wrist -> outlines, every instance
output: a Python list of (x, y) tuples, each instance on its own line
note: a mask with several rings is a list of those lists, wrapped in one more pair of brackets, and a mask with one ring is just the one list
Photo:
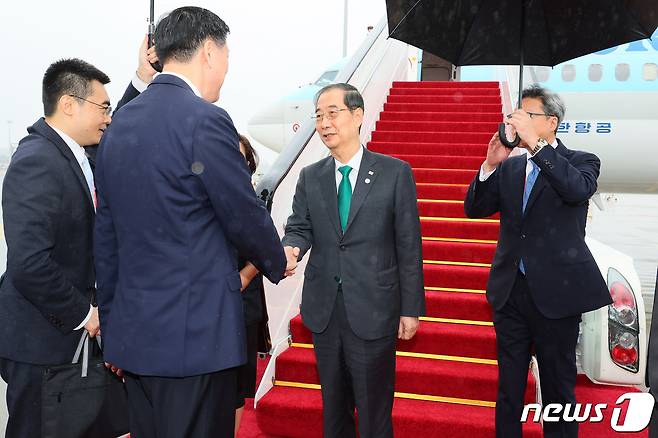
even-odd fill
[(142, 81), (147, 84), (151, 83), (153, 79), (153, 75), (149, 72), (145, 72), (144, 69), (138, 68), (136, 72), (137, 77)]

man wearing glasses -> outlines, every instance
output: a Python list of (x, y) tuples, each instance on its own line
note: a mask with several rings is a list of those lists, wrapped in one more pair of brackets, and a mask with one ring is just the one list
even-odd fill
[(364, 113), (363, 98), (354, 86), (339, 83), (326, 86), (316, 94), (316, 131), (329, 150), (330, 156), (303, 169), (300, 174), (293, 203), (293, 213), (288, 219), (283, 240), (289, 264), (294, 264), (313, 248), (305, 271), (301, 310), (304, 323), (312, 332), (323, 398), (324, 438), (355, 438), (354, 409), (358, 411), (358, 428), (360, 438), (384, 438), (393, 436), (391, 416), (394, 395), (396, 338), (410, 340), (418, 329), (419, 317), (425, 313), (420, 225), (415, 186), (410, 165), (397, 159), (368, 151), (360, 143), (359, 132)]
[[(79, 59), (66, 59), (53, 63), (47, 70), (43, 78), (42, 98), (45, 116), (28, 129), (28, 136), (22, 139), (7, 170), (3, 185), (2, 206), (7, 247), (7, 269), (0, 281), (0, 374), (7, 383), (7, 401), (9, 416), (6, 435), (13, 438), (36, 438), (41, 436), (41, 383), (45, 368), (71, 362), (83, 328), (93, 337), (100, 333), (98, 310), (93, 306), (95, 281), (92, 253), (92, 234), (96, 201), (92, 168), (85, 149), (97, 145), (111, 121), (112, 106), (104, 85), (110, 81), (107, 75), (95, 67)], [(128, 88), (120, 104), (134, 98), (156, 72), (148, 65), (146, 45), (142, 44), (138, 76)]]
[[(469, 188), (465, 202), (465, 210), (468, 217), (481, 218), (500, 212), (500, 234), (487, 287), (487, 298), (493, 308), (493, 319), (497, 340), (499, 383), (496, 411), (496, 436), (502, 438), (522, 438), (521, 416), (532, 347), (538, 360), (543, 405), (575, 403), (576, 351), (581, 314), (611, 304), (611, 298), (600, 272), (584, 240), (589, 199), (596, 192), (600, 166), (600, 160), (593, 154), (567, 149), (555, 135), (565, 112), (564, 104), (558, 96), (538, 86), (533, 86), (523, 91), (522, 108), (508, 116), (507, 123), (515, 129), (527, 154), (510, 157), (511, 150), (503, 147), (496, 133), (488, 145), (487, 158)], [(555, 422), (543, 422), (544, 437), (577, 438), (578, 423)]]

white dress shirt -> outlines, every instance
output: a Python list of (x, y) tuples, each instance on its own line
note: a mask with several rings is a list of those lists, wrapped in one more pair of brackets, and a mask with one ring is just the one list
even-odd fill
[(356, 154), (350, 159), (348, 163), (343, 164), (334, 157), (335, 165), (335, 175), (337, 192), (343, 177), (338, 169), (343, 166), (346, 165), (350, 166), (352, 169), (349, 174), (349, 180), (351, 184), (352, 191), (353, 193), (357, 181), (359, 170), (363, 155), (363, 146), (361, 146)]
[[(93, 178), (93, 174), (86, 154), (84, 148), (69, 136), (60, 130), (52, 126), (51, 127), (62, 139), (67, 145), (72, 152), (82, 171), (85, 177), (89, 191), (94, 202), (94, 211), (95, 209), (95, 188)], [(93, 307), (90, 303), (90, 308), (85, 320), (73, 330), (79, 330), (83, 328), (92, 316)]]
[[(479, 176), (479, 180), (482, 182), (486, 181), (495, 171), (497, 169), (495, 168), (489, 172), (484, 172), (484, 162), (481, 166)], [(530, 161), (531, 156), (526, 149), (524, 149), (526, 156), (527, 163), (526, 166), (526, 179), (532, 170), (532, 165)], [(555, 140), (550, 144), (555, 150), (558, 145), (557, 139), (553, 139)], [(538, 172), (542, 171), (538, 166)]]

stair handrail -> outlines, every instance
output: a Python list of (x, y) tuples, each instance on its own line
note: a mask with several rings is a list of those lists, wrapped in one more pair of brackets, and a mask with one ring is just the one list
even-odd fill
[[(274, 194), (281, 183), (285, 178), (292, 168), (294, 163), (302, 153), (309, 142), (315, 133), (315, 124), (310, 114), (308, 120), (302, 124), (287, 146), (283, 148), (281, 152), (266, 174), (262, 177), (257, 186), (256, 191), (265, 202), (270, 210)], [(377, 39), (387, 26), (387, 21), (383, 17), (368, 35), (364, 41), (347, 63), (340, 69), (334, 81), (337, 82), (348, 82), (351, 78)]]

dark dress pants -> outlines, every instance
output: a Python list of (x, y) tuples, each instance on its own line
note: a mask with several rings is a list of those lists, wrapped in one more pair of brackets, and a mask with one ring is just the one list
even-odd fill
[[(579, 332), (580, 315), (561, 319), (549, 319), (543, 316), (535, 305), (525, 277), (519, 273), (507, 302), (499, 311), (494, 311), (493, 318), (497, 341), (499, 376), (499, 383), (496, 407), (496, 437), (501, 438), (522, 438), (522, 425), (520, 420), (523, 408), (532, 345), (537, 356), (541, 385), (542, 402), (544, 406), (550, 403), (575, 403), (574, 390), (577, 372), (575, 351)], [(554, 423), (544, 422), (544, 438), (578, 438), (578, 426), (576, 422), (567, 423), (560, 421)]]
[(313, 333), (313, 340), (322, 391), (323, 407), (324, 438), (348, 438), (356, 436), (354, 414), (355, 405), (358, 415), (358, 428), (360, 438), (385, 438), (393, 436), (392, 421), (392, 410), (394, 393), (396, 333), (376, 340), (364, 340), (354, 334), (347, 319), (342, 293), (339, 291), (328, 326), (323, 333)]
[(235, 367), (213, 373), (190, 377), (176, 378), (142, 376), (126, 373), (125, 379), (129, 405), (131, 438), (230, 438), (234, 436), (235, 405), (237, 386), (237, 372)]
[(7, 384), (6, 400), (9, 415), (5, 438), (41, 438), (41, 394), (42, 380), (46, 367), (13, 361), (0, 358), (0, 375)]

